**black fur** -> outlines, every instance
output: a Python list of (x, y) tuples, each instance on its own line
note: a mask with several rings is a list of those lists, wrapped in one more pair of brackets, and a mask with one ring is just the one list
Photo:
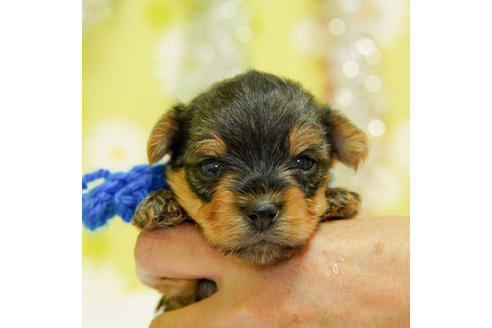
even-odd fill
[[(285, 173), (293, 177), (307, 198), (312, 197), (326, 175), (330, 162), (328, 128), (322, 117), (330, 114), (329, 109), (318, 105), (310, 94), (305, 91), (296, 83), (268, 74), (252, 71), (218, 83), (194, 99), (187, 105), (180, 105), (174, 108), (180, 131), (171, 147), (173, 155), (170, 164), (172, 169), (186, 167), (186, 177), (194, 193), (206, 202), (210, 201), (213, 195), (213, 189), (222, 174), (232, 173), (235, 183), (229, 187), (243, 194), (257, 194), (278, 191), (290, 184)], [(315, 161), (314, 167), (307, 172), (295, 168), (295, 158), (290, 157), (289, 134), (295, 126), (305, 126), (317, 131), (322, 142), (303, 153)], [(211, 138), (212, 133), (217, 134), (225, 143), (227, 147), (226, 154), (218, 160), (223, 168), (220, 175), (211, 177), (203, 174), (200, 169), (200, 163), (208, 158), (197, 153), (195, 145), (202, 140)]]

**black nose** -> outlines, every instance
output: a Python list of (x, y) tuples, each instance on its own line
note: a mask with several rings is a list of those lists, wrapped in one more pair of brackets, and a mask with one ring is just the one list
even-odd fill
[(253, 226), (258, 230), (263, 231), (269, 228), (273, 223), (277, 217), (279, 212), (278, 207), (274, 203), (267, 201), (257, 201), (249, 204), (246, 209), (246, 213), (247, 217)]

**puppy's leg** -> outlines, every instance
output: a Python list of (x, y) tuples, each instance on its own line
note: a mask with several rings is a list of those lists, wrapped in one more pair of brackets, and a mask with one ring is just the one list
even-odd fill
[(330, 188), (326, 190), (327, 208), (324, 214), (321, 218), (323, 220), (327, 220), (345, 218), (350, 218), (356, 215), (359, 211), (361, 201), (360, 197), (357, 193), (346, 190), (342, 188)]
[(164, 278), (159, 286), (159, 290), (163, 295), (156, 308), (156, 312), (161, 310), (167, 311), (174, 310), (195, 302), (197, 299), (197, 295), (199, 284), (199, 280), (174, 279), (168, 278)]
[(172, 191), (164, 189), (159, 189), (148, 195), (137, 207), (131, 222), (142, 230), (150, 230), (168, 227), (178, 224), (189, 218), (178, 203)]
[(156, 312), (159, 312), (160, 310), (167, 311), (175, 310), (208, 297), (215, 293), (217, 289), (215, 282), (207, 279), (194, 280), (176, 279), (164, 278), (166, 279), (162, 279), (162, 283), (159, 287), (159, 291), (163, 292), (163, 295), (156, 308)]

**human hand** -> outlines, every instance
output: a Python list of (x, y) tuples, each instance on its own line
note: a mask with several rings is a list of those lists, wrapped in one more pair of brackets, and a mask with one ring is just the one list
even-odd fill
[(145, 284), (158, 289), (161, 277), (184, 279), (207, 278), (216, 282), (219, 291), (209, 298), (177, 310), (163, 313), (153, 320), (150, 327), (365, 327), (409, 327), (409, 219), (392, 217), (360, 217), (352, 220), (330, 221), (322, 224), (303, 252), (292, 258), (272, 266), (262, 267), (241, 262), (231, 255), (225, 256), (210, 246), (193, 224), (183, 224), (167, 229), (144, 232), (139, 236), (135, 251), (138, 275)]

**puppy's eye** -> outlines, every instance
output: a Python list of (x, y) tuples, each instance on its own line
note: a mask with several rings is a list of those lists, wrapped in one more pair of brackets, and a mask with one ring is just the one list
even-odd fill
[(309, 157), (305, 156), (303, 156), (296, 159), (295, 160), (295, 167), (301, 170), (306, 171), (310, 170), (314, 165), (314, 160)]
[(200, 169), (202, 173), (208, 176), (217, 176), (220, 172), (222, 167), (220, 163), (212, 161), (205, 161), (200, 164)]

